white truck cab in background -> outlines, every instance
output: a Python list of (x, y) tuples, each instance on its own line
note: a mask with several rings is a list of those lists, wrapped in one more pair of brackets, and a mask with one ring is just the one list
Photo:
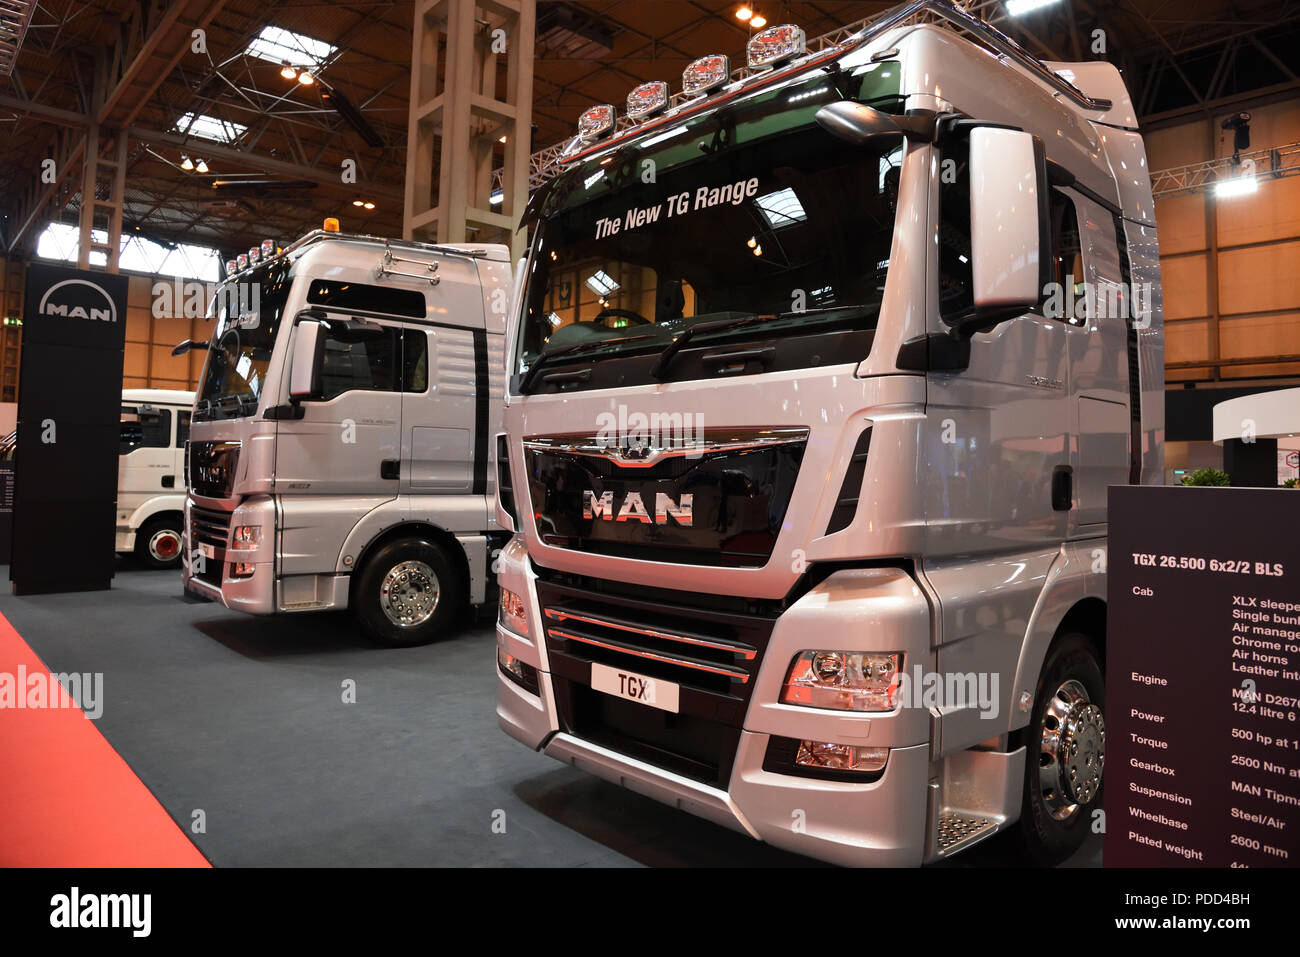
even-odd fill
[(122, 392), (121, 429), (117, 505), (116, 551), (120, 553), (133, 553), (145, 565), (152, 568), (180, 567), (185, 500), (184, 457), (195, 393), (177, 390), (127, 389)]
[(643, 119), (619, 126), (612, 105), (588, 110), (558, 176), (536, 193), (524, 222), (535, 230), (510, 339), (498, 520), (516, 533), (500, 556), (498, 718), (510, 736), (567, 763), (777, 846), (848, 865), (913, 865), (945, 859), (1000, 831), (1014, 831), (1038, 862), (1064, 860), (1096, 829), (1105, 760), (1107, 486), (1163, 481), (1163, 350), (1158, 247), (1144, 145), (1119, 71), (1107, 63), (1043, 64), (996, 30), (942, 0), (896, 7), (844, 43), (807, 53), (799, 29), (781, 25), (751, 38), (748, 74), (731, 77), (725, 57), (706, 57), (687, 68), (681, 100), (648, 83), (628, 97)]
[[(156, 569), (179, 567), (181, 558), (185, 495), (184, 456), (195, 393), (181, 390), (127, 389), (122, 392), (116, 520), (115, 549), (118, 554), (133, 554), (145, 567)], [(15, 430), (0, 443), (0, 461), (13, 461), (17, 446)]]
[(228, 264), (231, 275), (216, 296), (216, 321), (195, 404), (188, 460), (184, 577), (186, 590), (257, 615), (351, 608), (369, 637), (390, 644), (417, 644), (437, 638), (456, 622), (463, 608), (492, 598), (491, 560), (500, 535), (493, 508), (495, 435), (499, 430), (503, 343), (512, 272), (506, 247), (489, 245), (432, 245), (316, 230), (279, 252), (267, 243), (262, 258)]

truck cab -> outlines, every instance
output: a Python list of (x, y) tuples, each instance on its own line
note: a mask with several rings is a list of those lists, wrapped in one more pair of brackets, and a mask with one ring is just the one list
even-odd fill
[(559, 174), (535, 195), (525, 220), (534, 233), (509, 343), (498, 520), (514, 533), (499, 562), (498, 714), (502, 729), (530, 748), (763, 841), (845, 865), (913, 865), (946, 859), (1001, 831), (1013, 831), (1033, 860), (1059, 862), (1083, 844), (1100, 806), (1105, 756), (1106, 487), (1162, 481), (1163, 357), (1158, 248), (1143, 144), (1122, 78), (1110, 63), (1042, 64), (1001, 33), (943, 0), (922, 0), (888, 11), (844, 43), (809, 52), (796, 25), (756, 33), (741, 76), (718, 54), (688, 66), (680, 95), (649, 84), (631, 93), (625, 118), (610, 104), (586, 111)]
[(151, 568), (178, 568), (181, 562), (185, 496), (184, 458), (195, 394), (186, 390), (126, 389), (122, 394), (117, 513), (116, 550), (120, 553), (133, 553), (142, 564)]
[(187, 474), (185, 588), (233, 609), (260, 615), (350, 608), (369, 637), (388, 644), (420, 644), (447, 633), (467, 604), (483, 603), (491, 595), (491, 551), (500, 534), (493, 511), (493, 437), (499, 428), (503, 341), (510, 286), (509, 257), (504, 247), (401, 242), (324, 230), (309, 234), (281, 251), (265, 243), (261, 254), (227, 265), (230, 274), (214, 301), (215, 324), (194, 408)]

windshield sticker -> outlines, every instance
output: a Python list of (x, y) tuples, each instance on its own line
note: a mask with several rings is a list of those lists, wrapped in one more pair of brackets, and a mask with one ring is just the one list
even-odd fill
[(701, 186), (692, 193), (688, 190), (672, 196), (652, 206), (630, 208), (614, 218), (602, 217), (597, 220), (595, 226), (595, 239), (604, 239), (626, 230), (630, 231), (666, 219), (725, 204), (736, 206), (757, 195), (759, 184), (757, 176), (718, 187)]

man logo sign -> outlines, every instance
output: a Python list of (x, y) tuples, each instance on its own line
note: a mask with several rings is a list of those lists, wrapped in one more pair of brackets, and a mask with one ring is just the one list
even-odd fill
[(112, 298), (99, 284), (83, 279), (68, 279), (49, 287), (38, 305), (38, 313), (43, 316), (80, 319), (113, 323), (117, 322), (116, 306)]

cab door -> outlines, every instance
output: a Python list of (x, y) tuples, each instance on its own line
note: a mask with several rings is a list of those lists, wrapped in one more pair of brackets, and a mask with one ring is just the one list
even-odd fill
[[(175, 486), (177, 473), (172, 452), (174, 419), (173, 410), (146, 404), (128, 404), (122, 406), (119, 449), (118, 510), (132, 509), (153, 495), (164, 493)], [(173, 485), (167, 484), (169, 476)]]
[[(397, 496), (401, 429), (401, 401), (398, 393), (401, 370), (401, 329), (375, 319), (353, 324), (344, 316), (334, 316), (322, 330), (324, 342), (320, 397), (296, 404), (300, 418), (281, 418), (277, 426), (275, 488), (281, 496), (347, 497), (372, 506)], [(290, 355), (297, 342), (290, 342)], [(296, 341), (299, 326), (292, 331)]]

